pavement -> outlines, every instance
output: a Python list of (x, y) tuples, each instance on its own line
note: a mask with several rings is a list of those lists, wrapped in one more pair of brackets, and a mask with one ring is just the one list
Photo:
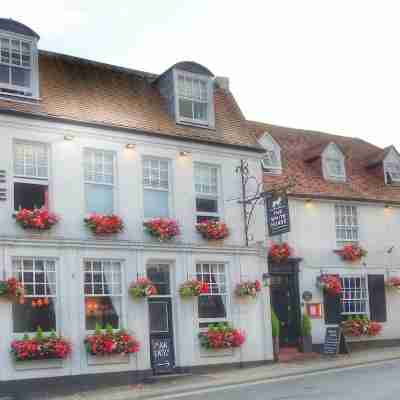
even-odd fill
[[(308, 360), (269, 364), (256, 367), (213, 369), (204, 374), (182, 375), (159, 378), (155, 383), (133, 385), (117, 386), (88, 391), (62, 396), (41, 394), (36, 396), (32, 394), (26, 399), (37, 400), (141, 400), (159, 397), (165, 398), (177, 396), (183, 399), (186, 393), (192, 399), (193, 393), (210, 389), (217, 390), (224, 390), (232, 386), (248, 384), (266, 384), (280, 379), (300, 377), (331, 371), (366, 365), (385, 361), (389, 362), (396, 360), (400, 367), (400, 347), (389, 347), (383, 348), (362, 350), (354, 352), (349, 355), (340, 355), (336, 357), (327, 357), (322, 355)], [(363, 398), (359, 396), (354, 398)]]

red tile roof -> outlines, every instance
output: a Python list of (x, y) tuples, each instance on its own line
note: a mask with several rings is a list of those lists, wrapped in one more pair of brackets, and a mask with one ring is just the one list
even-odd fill
[[(387, 151), (365, 141), (357, 138), (346, 137), (319, 132), (282, 127), (264, 123), (249, 121), (249, 128), (258, 138), (268, 131), (281, 147), (281, 152), (283, 167), (282, 175), (264, 175), (265, 190), (274, 185), (285, 185), (291, 176), (296, 181), (290, 192), (293, 195), (304, 197), (329, 198), (392, 203), (400, 203), (400, 188), (392, 186), (385, 185), (382, 162)], [(346, 158), (346, 171), (347, 181), (343, 183), (328, 182), (323, 178), (320, 158), (315, 158), (330, 141), (336, 143), (343, 152)], [(375, 160), (374, 168), (367, 168), (368, 163)], [(381, 162), (376, 162), (379, 154)], [(314, 162), (308, 162), (304, 160), (312, 160), (314, 156)]]
[(165, 101), (161, 96), (156, 85), (152, 84), (157, 75), (49, 52), (39, 51), (40, 95), (41, 99), (36, 105), (0, 99), (0, 111), (7, 112), (13, 111), (43, 118), (51, 118), (129, 130), (134, 132), (171, 138), (223, 145), (260, 152), (261, 149), (256, 139), (249, 131), (246, 121), (230, 91), (224, 90), (215, 85), (214, 94), (216, 124), (215, 129), (208, 129), (175, 124), (175, 120), (167, 113)]

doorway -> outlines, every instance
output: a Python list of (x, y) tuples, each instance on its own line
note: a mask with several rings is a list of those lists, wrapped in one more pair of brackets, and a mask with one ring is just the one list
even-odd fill
[(171, 293), (170, 264), (147, 264), (147, 277), (153, 282), (157, 289), (157, 296), (152, 296), (148, 299), (149, 313), (150, 350), (151, 364), (153, 371), (155, 375), (171, 373), (174, 371), (175, 363), (175, 358), (173, 332), (172, 298)]

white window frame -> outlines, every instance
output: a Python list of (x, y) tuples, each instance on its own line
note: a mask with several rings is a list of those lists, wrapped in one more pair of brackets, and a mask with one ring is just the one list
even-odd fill
[[(179, 123), (185, 123), (191, 125), (201, 126), (211, 128), (213, 128), (215, 124), (214, 119), (214, 106), (213, 81), (210, 76), (203, 75), (181, 70), (175, 68), (173, 71), (173, 76), (174, 84), (176, 120)], [(180, 100), (179, 91), (178, 80), (180, 76), (189, 79), (195, 79), (206, 83), (207, 91), (207, 120), (203, 120), (185, 117), (181, 116), (180, 111), (179, 98)]]
[[(222, 182), (221, 175), (221, 168), (219, 165), (211, 164), (200, 162), (194, 162), (193, 166), (194, 180), (195, 205), (195, 216), (197, 222), (197, 217), (206, 216), (217, 218), (220, 220), (222, 219), (222, 199), (221, 180)], [(216, 181), (217, 191), (215, 194), (211, 193), (198, 192), (196, 189), (196, 167), (200, 167), (204, 168), (215, 169), (217, 173), (217, 177)], [(197, 212), (197, 206), (196, 202), (197, 198), (210, 199), (217, 201), (217, 212)]]
[[(108, 187), (112, 188), (113, 209), (112, 213), (117, 213), (116, 188), (117, 190), (117, 156), (115, 151), (89, 147), (85, 147), (83, 150), (83, 175), (84, 185), (85, 201), (84, 203), (85, 213), (92, 213), (87, 208), (87, 185), (96, 185)], [(113, 161), (112, 178), (113, 182), (111, 183), (103, 182), (99, 182), (87, 179), (86, 178), (86, 152), (92, 152), (92, 157), (97, 153), (102, 153), (103, 157), (103, 173), (104, 171), (104, 154), (107, 153), (113, 156)]]
[[(116, 297), (120, 298), (120, 302), (121, 306), (119, 318), (119, 327), (112, 330), (117, 331), (121, 329), (126, 326), (125, 313), (125, 306), (124, 302), (125, 292), (124, 282), (125, 282), (124, 264), (123, 260), (119, 259), (99, 258), (91, 258), (84, 258), (82, 265), (82, 278), (83, 308), (83, 323), (84, 331), (88, 333), (93, 333), (95, 330), (86, 330), (86, 315), (85, 302), (87, 297)], [(100, 262), (102, 267), (102, 277), (104, 273), (103, 263), (119, 263), (120, 267), (121, 283), (121, 290), (120, 294), (85, 294), (85, 287), (86, 284), (85, 279), (85, 265), (87, 262), (91, 262), (93, 267), (93, 262)], [(95, 285), (96, 283), (92, 280), (90, 284)], [(93, 280), (93, 269), (92, 270), (92, 278)], [(114, 280), (111, 282), (114, 283)]]
[[(395, 184), (399, 184), (400, 182), (400, 162), (389, 161), (385, 161), (384, 164), (384, 169), (385, 183), (388, 185), (395, 183)], [(388, 175), (389, 175), (391, 182), (389, 182)], [(395, 176), (398, 175), (397, 177)]]
[[(276, 160), (275, 166), (266, 162), (266, 157), (262, 158), (261, 163), (264, 173), (268, 174), (277, 175), (282, 173), (282, 168), (281, 149), (279, 145), (275, 140), (269, 133), (270, 132), (265, 132), (263, 136), (258, 140), (260, 144), (265, 150), (265, 156), (269, 154), (273, 154)], [(268, 158), (271, 159), (271, 157)]]
[[(219, 261), (199, 261), (195, 263), (195, 272), (192, 278), (203, 280), (203, 276), (208, 274), (202, 271), (201, 273), (197, 272), (197, 265), (202, 265), (200, 266), (209, 265), (210, 270), (212, 265), (217, 265), (218, 272), (212, 274), (216, 274), (218, 278), (220, 275), (224, 275), (225, 281), (225, 292), (219, 293), (213, 293), (213, 284), (209, 284), (209, 293), (205, 294), (200, 294), (199, 297), (203, 296), (225, 296), (225, 318), (200, 318), (199, 313), (199, 302), (197, 301), (198, 324), (211, 324), (215, 323), (228, 322), (230, 317), (230, 297), (228, 269), (228, 263)], [(219, 268), (220, 264), (224, 266), (224, 272), (222, 273), (219, 272)], [(219, 278), (216, 283), (217, 286), (221, 284)], [(205, 327), (200, 329), (206, 329)]]
[[(323, 152), (322, 157), (322, 168), (324, 179), (328, 181), (339, 182), (346, 182), (346, 173), (345, 158), (343, 154), (339, 148), (336, 144), (332, 142), (327, 146)], [(338, 174), (331, 170), (329, 163), (333, 161), (340, 163), (342, 173)]]
[[(0, 83), (0, 91), (0, 95), (19, 97), (38, 98), (39, 96), (38, 67), (38, 58), (37, 39), (23, 35), (0, 30), (0, 38), (2, 38), (10, 40), (10, 50), (11, 48), (11, 40), (19, 41), (20, 53), (20, 60), (22, 59), (21, 44), (23, 42), (30, 44), (30, 51), (31, 63), (30, 67), (23, 66), (21, 60), (21, 65), (16, 65), (12, 64), (11, 50), (9, 56), (10, 58), (9, 63), (4, 62), (3, 63), (0, 56), (0, 64), (10, 67), (10, 79), (8, 84), (4, 83)], [(11, 67), (15, 66), (16, 68), (30, 69), (30, 86), (28, 87), (11, 84)], [(3, 92), (1, 89), (6, 89)]]
[[(353, 244), (358, 245), (360, 238), (359, 210), (356, 204), (348, 203), (335, 203), (334, 206), (335, 230), (336, 242), (338, 247), (347, 244)], [(339, 231), (345, 231), (345, 237), (340, 237)], [(342, 221), (343, 217), (345, 219), (345, 223), (343, 225)], [(344, 215), (340, 212), (344, 209)], [(348, 234), (351, 229), (351, 233), (349, 236)], [(349, 223), (349, 218), (350, 220), (351, 223)]]
[[(56, 326), (56, 332), (60, 332), (61, 320), (61, 305), (59, 299), (59, 291), (58, 274), (59, 276), (58, 260), (53, 257), (27, 256), (12, 256), (11, 259), (11, 264), (12, 276), (19, 279), (19, 270), (14, 269), (14, 260), (21, 260), (21, 271), (23, 271), (23, 260), (32, 260), (33, 264), (32, 268), (33, 278), (32, 282), (35, 288), (35, 273), (34, 273), (36, 261), (44, 261), (42, 262), (50, 261), (54, 263), (54, 267), (55, 281), (51, 283), (55, 284), (55, 294), (48, 294), (40, 295), (34, 294), (30, 295), (24, 294), (25, 299), (42, 298), (52, 298), (54, 303), (54, 307)], [(14, 323), (12, 323), (13, 335), (22, 337), (25, 333), (18, 333), (14, 332)], [(36, 330), (32, 332), (25, 332), (31, 334), (35, 334)], [(21, 281), (23, 285), (25, 282), (23, 278)]]
[[(341, 315), (369, 315), (369, 302), (368, 285), (368, 281), (367, 276), (363, 275), (345, 275), (340, 277), (342, 285), (342, 289), (340, 298), (341, 304)], [(354, 307), (357, 307), (357, 302), (361, 302), (365, 303), (364, 307), (366, 311), (344, 311), (344, 303), (355, 303)], [(355, 285), (353, 280), (360, 279), (360, 285)], [(345, 283), (349, 283), (350, 281), (350, 286)]]
[[(31, 141), (21, 140), (18, 139), (13, 141), (13, 174), (12, 191), (13, 195), (12, 202), (12, 206), (14, 209), (14, 183), (23, 183), (39, 185), (47, 186), (48, 209), (50, 209), (52, 205), (50, 198), (51, 193), (50, 189), (51, 161), (50, 147), (48, 143)], [(18, 145), (23, 146), (42, 146), (45, 148), (47, 155), (47, 176), (16, 174), (16, 149)], [(36, 170), (38, 169), (37, 164), (37, 156), (35, 153), (34, 158), (35, 158), (34, 165)], [(25, 169), (25, 158), (24, 160), (24, 171)]]
[[(145, 155), (142, 158), (142, 178), (143, 192), (142, 196), (143, 200), (143, 219), (149, 218), (151, 217), (145, 217), (144, 194), (145, 190), (149, 190), (166, 192), (168, 195), (168, 217), (171, 217), (173, 215), (172, 204), (172, 171), (171, 160), (165, 158)], [(163, 188), (159, 186), (154, 186), (145, 183), (144, 164), (147, 160), (151, 161), (166, 162), (168, 167), (168, 188)], [(160, 217), (158, 216), (152, 216), (155, 217)]]

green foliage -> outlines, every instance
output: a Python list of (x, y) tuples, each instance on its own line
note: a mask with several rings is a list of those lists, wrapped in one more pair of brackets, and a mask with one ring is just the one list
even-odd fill
[(35, 337), (37, 341), (41, 341), (45, 338), (43, 332), (42, 328), (39, 326), (38, 325)]
[(23, 340), (29, 340), (29, 336), (26, 332), (23, 337)]
[(108, 335), (113, 335), (113, 328), (111, 324), (107, 324), (105, 328), (107, 336)]
[(274, 310), (272, 310), (271, 315), (272, 333), (272, 337), (276, 338), (280, 336), (280, 322), (275, 313)]
[(303, 314), (302, 318), (301, 329), (301, 334), (303, 337), (308, 336), (312, 335), (311, 334), (312, 327), (310, 318), (309, 317), (307, 314)]
[(56, 339), (57, 337), (57, 335), (54, 329), (52, 329), (50, 334), (49, 337), (51, 339)]
[(94, 334), (96, 335), (100, 335), (101, 334), (101, 330), (102, 328), (100, 324), (98, 323), (97, 322), (95, 326), (95, 330)]

